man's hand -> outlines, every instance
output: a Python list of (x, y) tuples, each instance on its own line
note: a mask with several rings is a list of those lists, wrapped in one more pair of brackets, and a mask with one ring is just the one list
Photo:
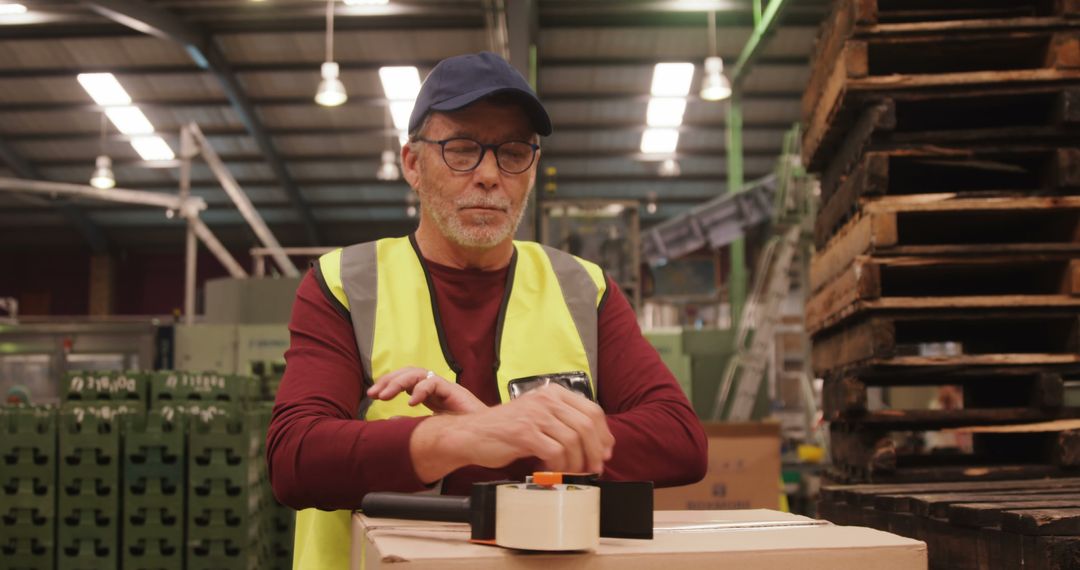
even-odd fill
[(601, 407), (583, 396), (558, 385), (550, 385), (530, 392), (508, 403), (465, 415), (436, 417), (425, 421), (416, 428), (410, 441), (410, 450), (418, 476), (425, 481), (434, 481), (465, 465), (477, 465), (494, 468), (504, 466), (519, 458), (535, 456), (542, 460), (547, 469), (566, 472), (602, 472), (605, 461), (611, 458), (614, 442)]
[(368, 397), (378, 400), (390, 400), (402, 392), (410, 393), (409, 406), (423, 404), (437, 414), (450, 413), (467, 413), (487, 409), (486, 405), (465, 388), (457, 384), (448, 381), (426, 369), (414, 367), (407, 367), (389, 373), (379, 378), (367, 392)]

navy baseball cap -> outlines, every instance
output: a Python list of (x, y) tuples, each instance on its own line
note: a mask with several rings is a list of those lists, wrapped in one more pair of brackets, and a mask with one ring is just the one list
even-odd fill
[(528, 116), (535, 131), (542, 136), (549, 136), (552, 131), (550, 118), (533, 89), (517, 70), (496, 54), (486, 51), (475, 54), (456, 56), (443, 60), (437, 64), (422, 84), (409, 121), (409, 133), (417, 132), (430, 111), (452, 111), (461, 109), (483, 98), (497, 94), (507, 94), (515, 96)]

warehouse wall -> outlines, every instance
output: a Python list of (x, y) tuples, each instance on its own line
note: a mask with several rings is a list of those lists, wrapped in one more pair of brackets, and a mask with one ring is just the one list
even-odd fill
[[(20, 313), (24, 315), (88, 315), (89, 309), (91, 256), (89, 252), (77, 254), (67, 252), (49, 253), (24, 253), (1, 251), (0, 257), (0, 293), (0, 297), (16, 297), (20, 303)], [(120, 315), (169, 314), (183, 306), (183, 274), (184, 258), (181, 252), (144, 252), (115, 254), (113, 283), (114, 291), (114, 313)], [(197, 287), (199, 299), (205, 280), (229, 275), (209, 252), (200, 251), (198, 257)], [(233, 252), (240, 265), (250, 270), (251, 261), (249, 256)]]

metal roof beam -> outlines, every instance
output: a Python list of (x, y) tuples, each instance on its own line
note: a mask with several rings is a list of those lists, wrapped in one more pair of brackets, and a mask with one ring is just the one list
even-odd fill
[[(397, 130), (380, 127), (327, 127), (271, 128), (266, 131), (273, 137), (306, 136), (384, 136), (397, 135)], [(80, 142), (97, 142), (101, 134), (93, 131), (53, 131), (38, 133), (23, 133), (8, 135), (6, 140), (22, 142), (50, 142), (57, 141)], [(562, 134), (579, 132), (583, 133), (605, 131), (643, 131), (648, 126), (638, 122), (560, 123), (556, 132)], [(793, 121), (763, 121), (743, 123), (748, 130), (786, 132), (792, 127)], [(226, 127), (202, 130), (208, 138), (246, 137), (250, 135), (245, 129)], [(723, 122), (709, 123), (692, 123), (685, 123), (677, 128), (682, 132), (703, 132), (722, 131), (727, 127)], [(133, 136), (114, 133), (107, 136), (109, 141), (129, 142)], [(164, 134), (167, 141), (172, 135)]]
[(91, 0), (87, 3), (95, 12), (134, 29), (181, 44), (198, 66), (206, 69), (213, 73), (241, 121), (251, 134), (263, 155), (263, 160), (269, 164), (282, 187), (293, 203), (303, 223), (308, 241), (312, 245), (320, 245), (321, 239), (313, 214), (304, 200), (272, 141), (239, 83), (233, 70), (210, 35), (167, 12), (141, 0)]
[[(4, 79), (65, 77), (88, 72), (110, 72), (117, 76), (132, 75), (195, 75), (214, 70), (200, 67), (196, 58), (196, 65), (159, 64), (137, 65), (89, 65), (76, 68), (12, 68), (0, 70), (0, 78)], [(658, 63), (680, 59), (695, 59), (687, 57), (653, 57), (542, 58), (538, 62), (538, 68), (544, 70), (556, 67), (651, 67)], [(318, 74), (318, 63), (298, 62), (249, 62), (229, 65), (231, 73), (295, 73)], [(395, 59), (373, 61), (339, 61), (339, 66), (344, 71), (377, 71), (380, 67), (399, 65), (413, 65), (423, 70), (433, 68), (439, 60)], [(810, 64), (807, 56), (764, 56), (756, 61), (756, 65), (783, 67), (806, 67)], [(738, 54), (720, 54), (726, 59), (734, 60)]]
[[(546, 104), (555, 103), (646, 103), (651, 97), (647, 94), (623, 93), (541, 93), (540, 97)], [(80, 102), (18, 102), (14, 103), (0, 103), (0, 113), (53, 112), (99, 112), (105, 109), (98, 105)], [(215, 98), (211, 99), (189, 99), (140, 101), (139, 106), (146, 109), (172, 109), (222, 107), (231, 107), (231, 102), (225, 99)], [(793, 102), (801, 100), (802, 94), (798, 91), (752, 91), (743, 93), (743, 98), (752, 101), (770, 101)], [(278, 106), (309, 106), (313, 103), (309, 97), (261, 97), (248, 100), (250, 104), (261, 107)], [(386, 98), (351, 96), (342, 106), (349, 107), (367, 106), (384, 107), (388, 104)], [(702, 100), (695, 94), (691, 94), (686, 98), (691, 102), (698, 102)]]

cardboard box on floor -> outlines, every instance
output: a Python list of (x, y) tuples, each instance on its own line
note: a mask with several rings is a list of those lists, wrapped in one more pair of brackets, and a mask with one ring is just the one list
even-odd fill
[(469, 529), (467, 524), (368, 518), (358, 513), (353, 515), (352, 570), (392, 570), (399, 567), (411, 570), (563, 569), (586, 570), (642, 570), (664, 567), (688, 570), (726, 568), (752, 568), (756, 570), (833, 570), (837, 568), (872, 568), (876, 570), (925, 570), (927, 565), (926, 543), (863, 527), (842, 527), (796, 515), (764, 510), (735, 511), (657, 511), (654, 516), (654, 540), (602, 539), (596, 552), (556, 553), (525, 552), (468, 543)]
[(759, 508), (776, 509), (779, 505), (780, 483), (780, 425), (773, 422), (749, 422), (745, 423), (704, 423), (709, 440), (708, 473), (702, 481), (691, 485), (656, 490), (654, 497), (654, 509), (659, 510), (718, 510)]

